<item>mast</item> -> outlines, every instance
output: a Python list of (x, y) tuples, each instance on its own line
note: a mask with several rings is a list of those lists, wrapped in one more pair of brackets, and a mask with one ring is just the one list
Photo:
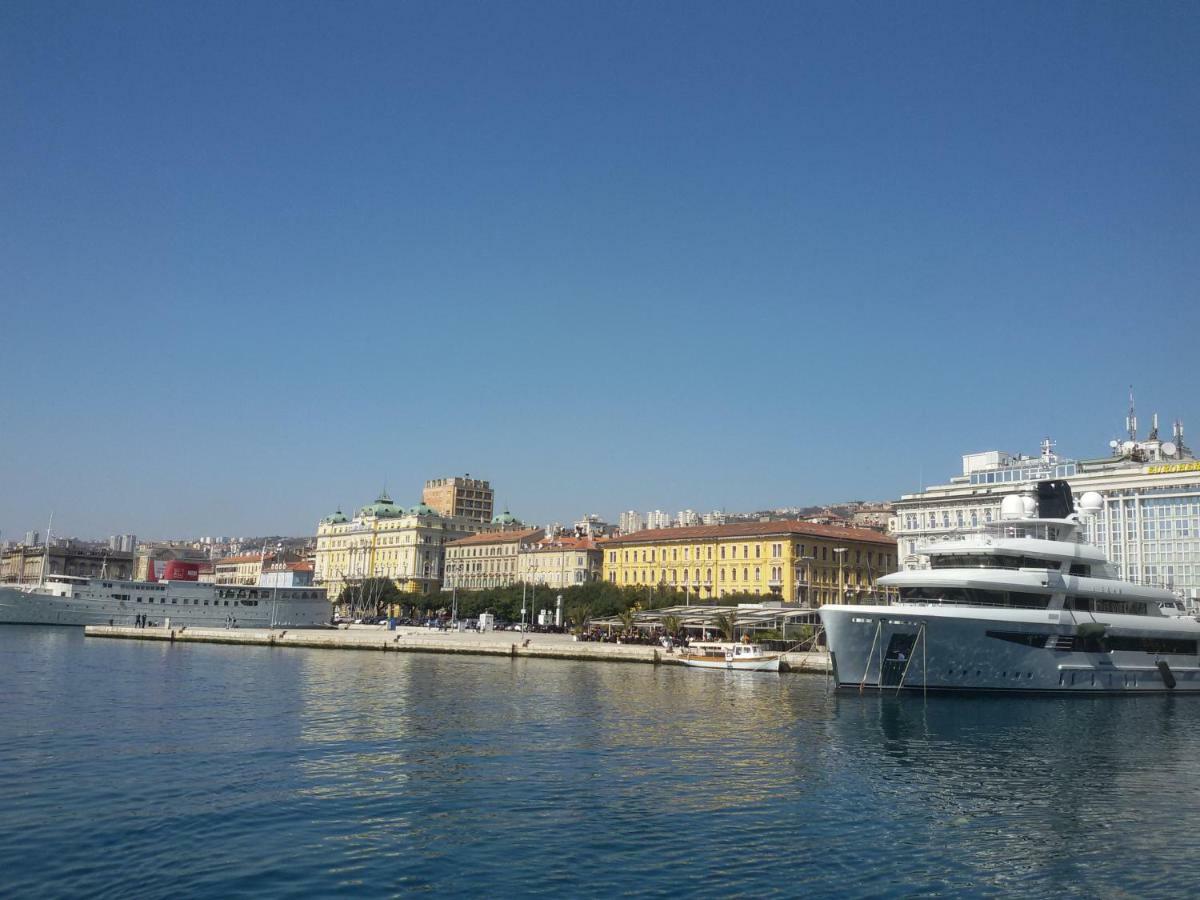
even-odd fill
[(40, 574), (39, 586), (44, 586), (48, 567), (50, 562), (50, 543), (53, 518), (54, 513), (51, 511), (49, 518), (44, 544), (44, 552), (43, 563), (41, 567)]

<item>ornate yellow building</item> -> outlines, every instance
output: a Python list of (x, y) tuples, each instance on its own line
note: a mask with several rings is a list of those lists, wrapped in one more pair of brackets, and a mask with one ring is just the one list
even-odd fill
[(427, 594), (435, 592), (441, 587), (446, 544), (479, 532), (485, 525), (474, 518), (441, 515), (424, 503), (408, 508), (396, 506), (385, 491), (375, 502), (358, 510), (352, 519), (340, 511), (322, 519), (318, 525), (313, 584), (326, 588), (331, 599), (335, 599), (346, 585), (368, 578), (389, 578), (403, 591)]
[(873, 590), (875, 579), (896, 569), (896, 541), (872, 530), (789, 521), (772, 521), (646, 530), (601, 541), (604, 579), (623, 586), (662, 586), (693, 593), (702, 600), (716, 599), (732, 593), (774, 594), (784, 602), (814, 607), (833, 601), (842, 591), (852, 599)]

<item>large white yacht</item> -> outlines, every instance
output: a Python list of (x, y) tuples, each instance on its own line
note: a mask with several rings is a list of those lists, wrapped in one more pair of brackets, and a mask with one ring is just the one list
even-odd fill
[(1100, 550), (1084, 541), (1082, 518), (1101, 510), (1104, 499), (1091, 491), (1082, 496), (1078, 511), (1066, 481), (1044, 481), (1028, 494), (1005, 497), (999, 522), (920, 548), (930, 561), (929, 568), (895, 573), (879, 578), (879, 585), (899, 597), (871, 605), (827, 605), (818, 610), (826, 631), (836, 682), (841, 687), (907, 689), (1104, 692), (1200, 691), (1200, 620), (1184, 614), (1181, 602), (1168, 590), (1119, 580)]
[(30, 585), (0, 585), (0, 623), (19, 624), (87, 625), (93, 624), (232, 627), (316, 627), (330, 623), (331, 609), (324, 588), (217, 585), (190, 580), (138, 581), (51, 575), (42, 583)]

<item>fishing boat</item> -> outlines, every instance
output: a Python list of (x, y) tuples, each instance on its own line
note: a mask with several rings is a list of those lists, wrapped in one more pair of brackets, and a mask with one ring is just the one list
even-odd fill
[(679, 658), (684, 665), (700, 668), (766, 672), (779, 672), (781, 654), (766, 653), (760, 645), (744, 640), (740, 642), (704, 642), (694, 643), (683, 650)]

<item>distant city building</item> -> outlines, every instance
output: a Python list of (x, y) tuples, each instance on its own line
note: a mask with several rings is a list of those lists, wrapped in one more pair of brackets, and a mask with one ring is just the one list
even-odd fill
[(263, 569), (259, 577), (258, 585), (272, 587), (307, 587), (313, 585), (314, 564), (309, 561), (277, 561), (268, 563)]
[(23, 544), (30, 547), (35, 546), (40, 544), (40, 532), (36, 530), (32, 530), (24, 533)]
[(677, 514), (674, 524), (679, 527), (688, 527), (701, 524), (701, 518), (696, 512), (690, 509), (686, 509)]
[(549, 537), (531, 546), (526, 547), (519, 555), (519, 580), (528, 584), (543, 585), (553, 589), (560, 589), (600, 580), (602, 572), (602, 558), (600, 549), (590, 537), (559, 536)]
[(223, 558), (214, 562), (215, 584), (258, 585), (263, 574), (275, 560), (274, 555), (246, 554)]
[(49, 550), (49, 562), (47, 567), (47, 548), (43, 546), (21, 545), (5, 550), (0, 557), (0, 582), (27, 584), (39, 583), (43, 578), (43, 567), (46, 575), (66, 575), (82, 577), (111, 577), (115, 579), (129, 579), (132, 571), (133, 558), (131, 553), (109, 550), (106, 546), (68, 539), (61, 539), (53, 542)]
[(671, 518), (669, 514), (661, 510), (654, 510), (646, 514), (645, 525), (646, 529), (655, 530), (667, 528), (671, 527)]
[(1037, 457), (989, 451), (964, 455), (962, 474), (945, 483), (903, 497), (895, 503), (890, 529), (899, 542), (902, 562), (909, 567), (925, 566), (926, 558), (917, 554), (920, 544), (945, 539), (963, 529), (975, 528), (999, 519), (1001, 502), (1007, 496), (1029, 490), (1038, 480), (1059, 478), (1068, 481), (1076, 497), (1093, 490), (1104, 498), (1101, 513), (1084, 520), (1086, 539), (1104, 551), (1122, 579), (1165, 587), (1178, 593), (1193, 606), (1200, 604), (1200, 463), (1184, 443), (1182, 423), (1175, 423), (1172, 441), (1158, 438), (1157, 418), (1148, 438), (1138, 439), (1136, 418), (1131, 407), (1125, 438), (1111, 441), (1109, 457), (1076, 460), (1056, 455), (1053, 443), (1046, 439)]
[(373, 503), (360, 508), (352, 518), (339, 511), (322, 519), (317, 530), (314, 580), (315, 586), (327, 588), (330, 599), (336, 599), (344, 587), (367, 578), (389, 578), (403, 591), (426, 594), (434, 593), (441, 587), (446, 544), (485, 530), (485, 524), (475, 517), (441, 515), (425, 502), (407, 509), (395, 504), (385, 492)]
[(111, 535), (108, 540), (108, 545), (110, 549), (128, 553), (132, 553), (136, 550), (137, 544), (137, 540), (136, 535), (130, 534)]
[(470, 478), (469, 474), (460, 477), (444, 478), (426, 481), (421, 501), (442, 516), (470, 519), (484, 523), (489, 523), (493, 519), (494, 493), (489, 481)]
[(726, 516), (724, 512), (719, 510), (715, 510), (704, 514), (701, 518), (701, 523), (706, 526), (722, 525), (726, 523)]
[(607, 536), (613, 532), (612, 526), (602, 520), (600, 516), (595, 514), (590, 514), (573, 524), (574, 536), (596, 538)]
[(875, 588), (875, 579), (896, 569), (896, 541), (875, 531), (784, 520), (650, 530), (598, 542), (603, 554), (603, 578), (621, 586), (663, 587), (691, 593), (704, 600), (736, 593), (773, 595), (783, 602), (814, 606), (835, 601), (841, 594), (851, 599), (864, 597)]
[(629, 510), (620, 514), (619, 521), (619, 529), (622, 534), (630, 534), (642, 530), (645, 526), (645, 521), (641, 513), (634, 510)]
[(452, 541), (446, 545), (445, 573), (442, 590), (478, 590), (512, 585), (519, 580), (518, 557), (522, 547), (536, 542), (545, 536), (542, 528), (532, 528), (482, 533)]

